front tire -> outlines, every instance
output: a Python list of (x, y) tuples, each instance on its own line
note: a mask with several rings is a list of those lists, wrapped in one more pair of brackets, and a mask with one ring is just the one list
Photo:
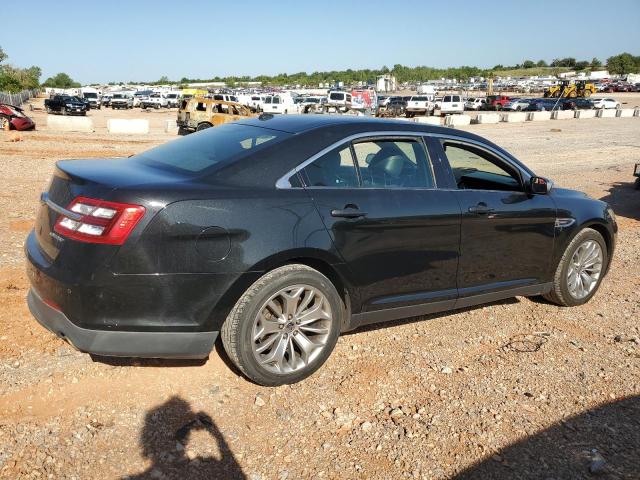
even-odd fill
[(221, 337), (225, 350), (232, 361), (249, 379), (261, 385), (272, 386), (295, 383), (311, 375), (327, 360), (337, 341), (344, 314), (343, 302), (330, 280), (318, 271), (300, 263), (280, 267), (262, 276), (243, 294), (229, 314), (221, 330)]
[(595, 295), (607, 270), (609, 260), (606, 242), (600, 233), (590, 228), (585, 228), (578, 233), (568, 245), (557, 267), (554, 277), (552, 290), (543, 296), (548, 300), (562, 306), (577, 306), (586, 303)]

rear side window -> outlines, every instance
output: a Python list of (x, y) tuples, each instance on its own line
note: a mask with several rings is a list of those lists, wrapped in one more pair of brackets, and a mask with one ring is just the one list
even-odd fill
[(455, 95), (457, 96), (452, 96), (452, 100), (450, 101), (455, 102), (460, 102), (461, 100), (460, 101), (460, 96), (459, 96)]
[(133, 161), (139, 161), (150, 166), (180, 171), (184, 173), (200, 173), (217, 165), (230, 163), (242, 157), (249, 152), (255, 152), (267, 146), (278, 143), (291, 136), (289, 133), (258, 127), (236, 124), (225, 124), (169, 142), (132, 157)]
[(354, 143), (353, 147), (362, 181), (362, 186), (372, 188), (433, 188), (435, 184), (426, 153), (422, 142), (406, 139), (408, 140), (373, 140)]
[(451, 102), (452, 100), (450, 95), (446, 95), (444, 96), (442, 101), (445, 102)]
[(358, 180), (349, 145), (343, 145), (325, 154), (307, 166), (303, 170), (303, 177), (307, 186), (312, 187), (351, 188), (358, 188)]

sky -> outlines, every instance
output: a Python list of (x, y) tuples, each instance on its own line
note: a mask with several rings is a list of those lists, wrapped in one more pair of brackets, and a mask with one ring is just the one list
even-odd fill
[(380, 67), (393, 65), (445, 67), (465, 65), (491, 67), (497, 64), (514, 65), (526, 59), (550, 61), (554, 58), (574, 57), (580, 60), (602, 59), (625, 51), (640, 56), (640, 0), (618, 0), (610, 2), (583, 0), (576, 2), (534, 0), (468, 0), (446, 1), (387, 0), (261, 1), (254, 0), (214, 1), (123, 0), (116, 2), (92, 1), (14, 1), (4, 0), (0, 10), (1, 25), (0, 45), (9, 56), (8, 62), (20, 67), (41, 66), (43, 79), (63, 71), (82, 84), (115, 81), (152, 81), (166, 75), (169, 79), (198, 78), (321, 71)]

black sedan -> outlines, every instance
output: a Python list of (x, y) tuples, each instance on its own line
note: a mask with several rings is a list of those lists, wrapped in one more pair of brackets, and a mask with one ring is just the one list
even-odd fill
[(339, 334), (366, 324), (461, 308), (515, 296), (543, 296), (564, 307), (584, 304), (596, 293), (613, 256), (617, 229), (615, 218), (607, 204), (574, 191), (554, 187), (500, 147), (474, 134), (446, 128), (358, 117), (265, 115), (186, 136), (127, 159), (59, 161), (47, 192), (43, 193), (35, 227), (25, 244), (31, 285), (27, 301), (36, 320), (83, 351), (103, 355), (155, 357), (207, 357), (219, 333), (228, 356), (250, 379), (265, 386), (296, 382), (317, 370), (330, 355)]

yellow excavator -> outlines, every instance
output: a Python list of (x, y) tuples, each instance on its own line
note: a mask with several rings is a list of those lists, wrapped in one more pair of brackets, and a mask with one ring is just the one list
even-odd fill
[(544, 97), (551, 97), (556, 98), (561, 97), (565, 98), (588, 97), (597, 92), (595, 85), (582, 80), (574, 82), (564, 80), (558, 85), (550, 87), (544, 91)]

